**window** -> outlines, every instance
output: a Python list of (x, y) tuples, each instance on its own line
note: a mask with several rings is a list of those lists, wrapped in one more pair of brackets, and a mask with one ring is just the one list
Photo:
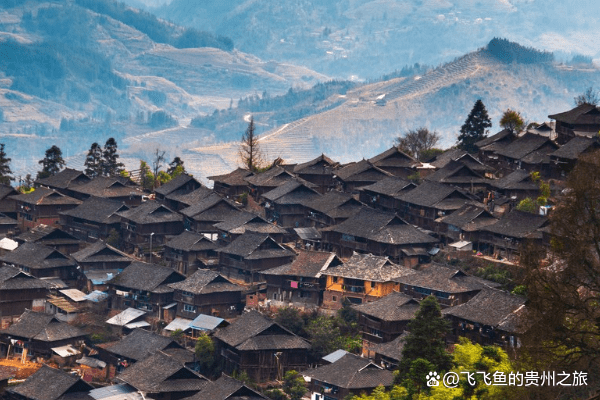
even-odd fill
[(188, 304), (184, 304), (183, 307), (183, 311), (188, 312), (196, 312), (196, 307), (192, 305)]
[(332, 301), (337, 302), (337, 296), (332, 296)]
[(194, 294), (190, 292), (184, 291), (182, 291), (182, 296), (189, 297), (194, 297)]
[(370, 328), (370, 334), (377, 337), (382, 338), (382, 334), (380, 330), (372, 328)]

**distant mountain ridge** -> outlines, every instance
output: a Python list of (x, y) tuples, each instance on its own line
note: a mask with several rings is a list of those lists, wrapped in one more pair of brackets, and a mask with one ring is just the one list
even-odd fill
[(581, 0), (575, 4), (561, 0), (405, 0), (300, 0), (282, 1), (260, 0), (233, 0), (225, 2), (218, 0), (174, 0), (154, 10), (159, 16), (186, 26), (202, 27), (206, 30), (232, 38), (237, 48), (263, 58), (303, 65), (336, 78), (349, 79), (352, 75), (362, 78), (375, 78), (414, 63), (438, 65), (487, 44), (493, 37), (501, 37), (543, 50), (563, 52), (567, 55), (578, 53), (600, 60), (600, 43), (596, 39), (600, 34), (600, 26), (595, 18), (599, 7), (595, 0)]

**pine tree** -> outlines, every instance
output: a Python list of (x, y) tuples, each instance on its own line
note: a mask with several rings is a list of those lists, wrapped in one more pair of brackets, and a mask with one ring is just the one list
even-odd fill
[(117, 141), (113, 138), (109, 138), (104, 146), (103, 157), (103, 175), (108, 176), (115, 176), (120, 174), (125, 164), (118, 162), (119, 155), (117, 153)]
[(420, 359), (424, 360), (432, 364), (436, 368), (435, 372), (448, 371), (452, 365), (452, 358), (445, 348), (445, 337), (450, 329), (449, 322), (443, 318), (439, 304), (434, 296), (429, 296), (421, 302), (420, 307), (415, 316), (408, 326), (409, 333), (404, 342), (404, 346), (402, 352), (402, 360), (399, 366), (400, 373), (405, 375), (410, 372), (413, 363)]
[(53, 175), (57, 173), (65, 166), (65, 162), (62, 156), (62, 151), (58, 146), (54, 145), (52, 147), (46, 150), (44, 158), (37, 163), (42, 164), (42, 170), (37, 173), (37, 179), (41, 179), (46, 178)]
[(242, 141), (239, 152), (241, 162), (249, 171), (255, 171), (261, 168), (262, 162), (262, 156), (259, 148), (258, 137), (255, 133), (255, 127), (253, 118), (252, 116), (248, 126), (242, 137)]
[(175, 157), (171, 163), (169, 164), (169, 168), (167, 169), (167, 173), (173, 177), (173, 178), (183, 173), (185, 173), (184, 161), (179, 157)]
[(11, 162), (11, 158), (8, 158), (4, 150), (5, 144), (1, 143), (0, 146), (0, 183), (7, 185), (10, 185), (10, 181), (15, 179), (11, 176), (12, 172), (9, 163)]
[(91, 145), (91, 147), (86, 157), (84, 164), (86, 168), (84, 172), (87, 175), (92, 178), (102, 175), (103, 167), (103, 154), (101, 146), (96, 142)]
[(478, 141), (484, 139), (487, 135), (487, 128), (491, 128), (492, 124), (484, 104), (479, 98), (475, 103), (469, 115), (461, 128), (457, 143), (458, 147), (470, 153), (478, 151), (474, 144)]

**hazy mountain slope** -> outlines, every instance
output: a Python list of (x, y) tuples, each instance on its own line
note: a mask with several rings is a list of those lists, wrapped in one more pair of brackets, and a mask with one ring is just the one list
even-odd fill
[(295, 0), (275, 2), (268, 0), (233, 0), (225, 2), (217, 0), (172, 0), (169, 4), (155, 10), (160, 16), (188, 26), (201, 26), (210, 31), (231, 37), (237, 48), (263, 58), (300, 64), (333, 76), (348, 78), (352, 75), (373, 78), (414, 63), (437, 65), (486, 44), (494, 37), (504, 37), (523, 44), (551, 51), (577, 52), (600, 59), (600, 25), (597, 18), (600, 8), (596, 0), (582, 0), (575, 3), (558, 0), (325, 0)]
[[(13, 161), (13, 170), (18, 174), (37, 171), (37, 161), (43, 157), (44, 150), (53, 144), (59, 144), (66, 156), (85, 151), (93, 141), (103, 142), (112, 135), (120, 141), (128, 136), (168, 128), (150, 120), (153, 114), (170, 115), (184, 127), (193, 116), (228, 107), (233, 100), (266, 91), (273, 94), (283, 93), (291, 87), (308, 87), (328, 78), (304, 67), (263, 61), (254, 56), (238, 51), (225, 51), (214, 48), (179, 48), (154, 42), (145, 34), (129, 25), (71, 2), (28, 1), (0, 11), (0, 137)], [(194, 135), (186, 137), (189, 142), (208, 143), (215, 140), (207, 130), (194, 130)], [(171, 27), (169, 31), (177, 31), (178, 27)]]
[[(600, 81), (600, 71), (590, 67), (581, 66), (577, 68), (553, 63), (544, 65), (511, 63), (505, 63), (492, 56), (486, 51), (476, 51), (420, 76), (394, 79), (358, 87), (335, 97), (343, 103), (333, 109), (295, 121), (265, 133), (260, 142), (263, 150), (271, 160), (278, 156), (291, 163), (308, 161), (322, 153), (344, 162), (370, 157), (391, 146), (396, 136), (409, 129), (425, 126), (442, 133), (442, 148), (454, 144), (459, 131), (476, 99), (481, 98), (486, 106), (493, 121), (492, 133), (499, 131), (498, 120), (504, 110), (511, 108), (520, 111), (529, 122), (542, 122), (548, 120), (547, 115), (573, 108), (573, 97), (582, 92), (586, 86)], [(186, 158), (195, 162), (204, 176), (229, 170), (236, 167), (238, 143), (194, 149)], [(254, 116), (260, 124), (262, 114), (258, 113)]]

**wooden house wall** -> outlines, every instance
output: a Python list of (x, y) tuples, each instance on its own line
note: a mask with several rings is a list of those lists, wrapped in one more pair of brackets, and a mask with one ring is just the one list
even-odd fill
[[(177, 309), (177, 316), (188, 319), (194, 319), (200, 314), (217, 316), (223, 318), (229, 318), (238, 315), (241, 308), (242, 300), (241, 291), (231, 292), (218, 292), (207, 294), (197, 294), (193, 296), (185, 296), (182, 291), (176, 290), (174, 296), (174, 301), (178, 302)], [(197, 311), (193, 312), (184, 311), (184, 304), (194, 305)]]

